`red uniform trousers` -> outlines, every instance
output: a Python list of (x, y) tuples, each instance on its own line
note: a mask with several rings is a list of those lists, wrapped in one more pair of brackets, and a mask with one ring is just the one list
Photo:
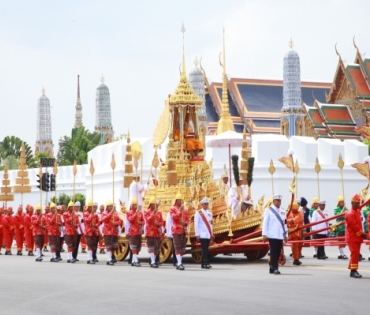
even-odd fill
[(21, 229), (17, 228), (16, 227), (15, 235), (16, 239), (17, 251), (22, 251), (24, 239), (24, 228)]
[(350, 259), (348, 269), (353, 270), (357, 270), (358, 268), (359, 257), (360, 255), (361, 242), (349, 242), (347, 243), (350, 250)]
[[(296, 242), (298, 243), (294, 243), (291, 245), (292, 251), (292, 256), (294, 260), (299, 260), (301, 255), (301, 252), (303, 244), (302, 242)], [(290, 235), (289, 240), (295, 241), (302, 240), (302, 238), (298, 236), (291, 236)]]
[(34, 244), (34, 238), (32, 232), (32, 230), (30, 233), (26, 233), (25, 236), (26, 244), (28, 252), (33, 252)]
[(104, 240), (102, 236), (100, 234), (99, 237), (98, 247), (100, 250), (104, 250), (105, 248)]
[(11, 251), (12, 243), (13, 243), (14, 233), (5, 233), (4, 235), (6, 251)]

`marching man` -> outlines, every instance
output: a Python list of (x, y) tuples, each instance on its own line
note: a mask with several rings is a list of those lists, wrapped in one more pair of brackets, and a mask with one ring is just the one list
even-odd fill
[(176, 270), (183, 270), (185, 269), (182, 263), (182, 257), (185, 253), (186, 249), (186, 236), (188, 232), (189, 218), (187, 209), (182, 205), (183, 199), (182, 195), (178, 192), (175, 197), (175, 204), (171, 207), (170, 212), (172, 223), (171, 231), (173, 238), (174, 247), (177, 260), (177, 265)]
[(346, 241), (351, 252), (350, 257), (349, 265), (348, 269), (350, 269), (350, 277), (357, 278), (363, 277), (357, 272), (360, 253), (361, 244), (363, 241), (363, 237), (367, 237), (366, 236), (362, 229), (362, 224), (361, 220), (360, 215), (361, 208), (365, 206), (370, 203), (370, 198), (364, 203), (360, 205), (361, 199), (360, 195), (356, 194), (351, 198), (351, 203), (352, 207), (345, 215), (345, 233)]
[(28, 256), (34, 256), (33, 252), (34, 244), (33, 230), (33, 226), (31, 221), (34, 209), (33, 210), (33, 206), (29, 205), (27, 205), (26, 208), (27, 213), (25, 215), (24, 219), (25, 239), (28, 252)]
[(269, 272), (270, 274), (279, 275), (280, 271), (278, 269), (278, 259), (282, 250), (283, 242), (285, 243), (287, 240), (286, 214), (284, 210), (280, 208), (281, 204), (282, 195), (275, 195), (273, 198), (273, 203), (264, 213), (262, 233), (263, 241), (268, 241), (270, 246), (270, 261)]
[(100, 219), (96, 212), (97, 208), (92, 201), (88, 201), (86, 210), (84, 213), (85, 235), (86, 242), (88, 247), (88, 257), (87, 264), (95, 264), (94, 252), (96, 256), (98, 242), (99, 232)]
[[(344, 198), (343, 196), (339, 196), (337, 200), (337, 206), (334, 210), (334, 215), (337, 215), (343, 213), (347, 211), (347, 209), (345, 206)], [(341, 225), (336, 227), (336, 237), (341, 237), (345, 236), (345, 225)], [(339, 245), (339, 252), (338, 259), (348, 259), (344, 252), (345, 245)], [(344, 222), (345, 218), (341, 217), (336, 219), (336, 223), (339, 223)]]
[(20, 205), (17, 210), (17, 213), (13, 216), (13, 220), (15, 231), (16, 240), (17, 248), (17, 255), (22, 255), (22, 251), (25, 233), (24, 226), (24, 220), (23, 207), (24, 206)]
[[(318, 204), (318, 208), (315, 212), (314, 210), (312, 217), (311, 222), (317, 222), (326, 219), (328, 215), (326, 211), (325, 210), (326, 205), (326, 201), (319, 201)], [(321, 245), (317, 247), (317, 259), (319, 259), (324, 260), (328, 258), (325, 253), (325, 249), (324, 245)], [(328, 227), (328, 222), (323, 222), (312, 226), (312, 231), (314, 231), (324, 229)], [(322, 239), (327, 237), (328, 232), (326, 229), (315, 234), (313, 238), (316, 239)]]
[(36, 213), (32, 215), (31, 221), (32, 223), (33, 228), (32, 228), (34, 239), (35, 246), (36, 250), (36, 260), (37, 262), (41, 262), (43, 260), (41, 255), (41, 251), (43, 247), (44, 243), (44, 235), (46, 227), (46, 222), (45, 218), (42, 214), (42, 210), (41, 205), (36, 205), (35, 207)]
[(79, 229), (80, 225), (79, 217), (75, 214), (74, 208), (74, 204), (71, 200), (71, 202), (69, 202), (67, 210), (63, 215), (65, 226), (64, 240), (67, 245), (68, 249), (68, 258), (67, 263), (75, 263), (77, 260), (73, 258), (73, 253), (77, 245), (77, 230)]
[(150, 255), (151, 261), (150, 268), (158, 268), (158, 264), (156, 262), (156, 258), (159, 253), (159, 248), (161, 240), (162, 232), (162, 228), (164, 223), (161, 211), (158, 210), (158, 204), (153, 196), (149, 201), (149, 205), (148, 209), (144, 212), (145, 224), (145, 233), (149, 255)]
[(209, 199), (205, 196), (200, 202), (202, 209), (196, 212), (194, 219), (195, 229), (195, 233), (197, 241), (201, 243), (202, 253), (201, 268), (205, 269), (209, 269), (213, 267), (209, 263), (209, 259), (208, 250), (210, 242), (214, 240), (213, 229), (213, 218), (212, 213), (209, 209)]
[(142, 211), (138, 207), (138, 201), (136, 198), (132, 198), (130, 208), (127, 214), (127, 219), (130, 225), (128, 233), (129, 237), (129, 244), (132, 251), (132, 256), (133, 254), (131, 266), (140, 267), (142, 266), (138, 260), (138, 255), (141, 249), (141, 236), (144, 232), (144, 217)]
[[(302, 230), (296, 230), (303, 225), (304, 217), (303, 212), (299, 210), (299, 206), (297, 202), (292, 203), (292, 207), (287, 216), (287, 223), (289, 236), (289, 240), (298, 241), (302, 240)], [(291, 248), (292, 246), (293, 260), (294, 258), (293, 264), (298, 266), (302, 264), (300, 260), (301, 253), (303, 242), (296, 243), (292, 243)]]
[(62, 221), (62, 217), (61, 215), (57, 213), (57, 209), (56, 204), (52, 203), (50, 205), (50, 212), (46, 216), (47, 221), (48, 239), (51, 253), (52, 257), (50, 261), (51, 262), (59, 262), (60, 259), (57, 258), (57, 252), (59, 251), (60, 243), (60, 229), (63, 223)]
[(6, 250), (5, 255), (12, 255), (11, 249), (13, 241), (14, 233), (14, 226), (13, 219), (12, 215), (13, 211), (12, 207), (9, 206), (6, 210), (5, 208), (4, 215), (2, 221), (4, 237)]

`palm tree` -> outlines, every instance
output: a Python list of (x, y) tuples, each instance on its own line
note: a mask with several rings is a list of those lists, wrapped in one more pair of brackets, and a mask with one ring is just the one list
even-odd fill
[[(19, 138), (15, 136), (6, 136), (0, 143), (0, 158), (3, 165), (5, 161), (12, 161), (12, 167), (15, 165), (13, 160), (19, 160), (20, 156), (22, 143), (24, 143), (25, 147), (26, 161), (28, 169), (29, 168), (37, 167), (37, 163), (35, 162), (32, 150), (30, 146)], [(10, 164), (8, 169), (13, 169), (15, 168), (10, 168)]]

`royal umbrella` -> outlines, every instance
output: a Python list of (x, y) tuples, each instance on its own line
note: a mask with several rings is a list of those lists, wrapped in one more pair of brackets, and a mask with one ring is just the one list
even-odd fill
[[(231, 181), (231, 147), (242, 147), (243, 134), (232, 131), (227, 131), (225, 132), (215, 136), (209, 136), (208, 135), (206, 145), (207, 143), (207, 147), (214, 148), (228, 148), (229, 156), (229, 173), (230, 183)], [(247, 138), (248, 144), (249, 146), (250, 144), (250, 138)]]

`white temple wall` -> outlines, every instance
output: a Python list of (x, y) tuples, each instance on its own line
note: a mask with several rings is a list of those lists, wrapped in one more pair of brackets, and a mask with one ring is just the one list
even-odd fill
[[(368, 181), (349, 165), (358, 162), (362, 162), (368, 154), (368, 147), (356, 140), (346, 140), (342, 142), (335, 139), (322, 139), (316, 140), (309, 137), (292, 137), (289, 141), (285, 136), (277, 135), (253, 135), (252, 140), (252, 154), (256, 159), (254, 168), (252, 189), (252, 198), (256, 204), (261, 196), (265, 196), (264, 204), (272, 194), (272, 180), (268, 169), (272, 158), (276, 170), (274, 174), (274, 193), (283, 195), (283, 208), (287, 207), (291, 196), (288, 189), (293, 177), (293, 173), (277, 160), (286, 155), (289, 148), (294, 151), (294, 159), (298, 159), (300, 170), (297, 183), (298, 197), (305, 197), (311, 206), (312, 197), (319, 197), (317, 175), (314, 169), (317, 156), (322, 170), (319, 174), (320, 198), (327, 201), (327, 209), (331, 215), (336, 205), (337, 196), (342, 195), (342, 185), (340, 169), (337, 167), (339, 152), (342, 156), (345, 164), (343, 171), (345, 198), (348, 207), (350, 203), (350, 198), (354, 193), (358, 193), (367, 186)], [(113, 188), (114, 186), (114, 202), (118, 204), (120, 199), (128, 203), (128, 190), (123, 187), (123, 182), (126, 147), (126, 139), (97, 147), (89, 152), (89, 165), (77, 166), (77, 173), (75, 179), (75, 191), (86, 195), (87, 200), (92, 198), (90, 167), (90, 160), (93, 160), (95, 171), (93, 178), (94, 185), (93, 194), (93, 200), (101, 204), (113, 199)], [(206, 155), (207, 160), (213, 159), (214, 180), (218, 181), (223, 172), (225, 163), (229, 172), (228, 148), (207, 148)], [(131, 138), (131, 144), (138, 140), (141, 144), (143, 155), (143, 173), (142, 180), (143, 184), (147, 182), (150, 171), (155, 172), (151, 167), (154, 151), (153, 143), (151, 138)], [(58, 167), (57, 184), (57, 196), (61, 193), (73, 195), (73, 179), (72, 166)], [(36, 179), (40, 169), (29, 169), (29, 176), (32, 187), (32, 192), (24, 195), (23, 205), (40, 203), (40, 193), (36, 186)], [(158, 155), (165, 161), (167, 143), (166, 141), (158, 151)], [(8, 203), (16, 208), (21, 202), (21, 194), (15, 194), (15, 201)], [(115, 156), (116, 166), (113, 185), (113, 172), (111, 168), (112, 152)], [(11, 185), (15, 184), (16, 171), (8, 171)], [(240, 154), (241, 148), (232, 148), (231, 154)], [(43, 193), (43, 205), (46, 201), (44, 191)], [(54, 196), (54, 192), (49, 192), (48, 197)], [(141, 164), (139, 160), (138, 172), (140, 173)], [(2, 178), (2, 172), (0, 172), (0, 181)], [(49, 173), (53, 172), (50, 167)]]

